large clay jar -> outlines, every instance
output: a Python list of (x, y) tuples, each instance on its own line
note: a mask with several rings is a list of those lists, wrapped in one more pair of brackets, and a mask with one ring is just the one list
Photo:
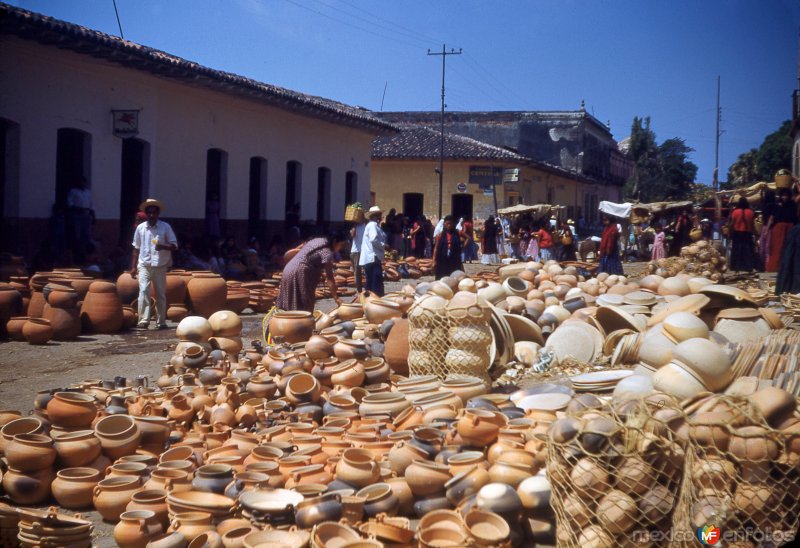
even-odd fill
[(209, 316), (208, 321), (212, 328), (215, 337), (237, 337), (241, 335), (242, 327), (242, 320), (237, 314), (228, 310), (220, 310)]
[(227, 293), (227, 286), (223, 278), (213, 273), (198, 273), (193, 275), (188, 284), (188, 292), (193, 312), (197, 315), (207, 318), (216, 312), (225, 309)]
[(116, 523), (130, 501), (133, 494), (141, 489), (142, 482), (142, 478), (135, 476), (115, 476), (101, 481), (95, 486), (93, 493), (93, 504), (96, 510), (100, 513), (104, 520), (112, 523)]
[(365, 378), (365, 372), (364, 365), (355, 359), (348, 359), (333, 368), (331, 378), (331, 382), (334, 386), (355, 387), (361, 386)]
[(95, 405), (95, 398), (89, 395), (75, 392), (56, 392), (47, 405), (47, 415), (52, 424), (59, 427), (64, 427), (87, 428), (91, 425), (97, 414), (97, 409)]
[(405, 477), (408, 484), (414, 494), (417, 498), (443, 494), (445, 491), (445, 485), (451, 478), (448, 465), (424, 460), (415, 460), (405, 469)]
[(71, 309), (77, 306), (79, 299), (79, 294), (70, 286), (51, 283), (46, 286), (44, 291), (45, 297), (48, 305), (57, 308)]
[(44, 307), (46, 303), (42, 290), (32, 291), (28, 307), (26, 312), (28, 316), (32, 318), (36, 318), (41, 317)]
[(21, 418), (12, 420), (4, 425), (0, 429), (0, 454), (2, 454), (9, 443), (13, 440), (14, 436), (21, 434), (31, 434), (43, 432), (44, 426), (41, 420), (35, 417), (23, 417)]
[(302, 311), (286, 311), (275, 313), (270, 320), (269, 325), (269, 332), (272, 337), (281, 337), (283, 341), (291, 344), (307, 341), (312, 335), (315, 324), (313, 316), (310, 312)]
[(25, 339), (22, 333), (22, 329), (24, 325), (30, 318), (27, 316), (14, 316), (16, 317), (11, 317), (5, 325), (8, 337), (12, 340), (17, 341), (24, 341)]
[[(117, 278), (116, 285), (116, 290), (121, 302), (126, 303), (130, 303), (138, 298), (139, 290), (139, 281), (133, 278), (129, 272), (124, 272)], [(177, 301), (167, 301), (170, 302), (179, 302)]]
[(176, 335), (179, 340), (184, 341), (189, 341), (199, 343), (205, 343), (214, 334), (211, 326), (207, 319), (199, 316), (187, 316), (181, 320), (176, 329)]
[(22, 294), (9, 284), (5, 283), (0, 283), (0, 339), (7, 337), (6, 325), (11, 318), (23, 313), (22, 308)]
[(166, 279), (166, 295), (167, 303), (173, 304), (184, 303), (187, 295), (187, 289), (186, 280), (182, 274), (178, 273), (168, 272)]
[(409, 346), (408, 342), (409, 330), (408, 320), (403, 318), (396, 318), (385, 343), (383, 357), (395, 373), (399, 375), (408, 375), (408, 361)]
[(364, 306), (364, 313), (369, 323), (377, 325), (381, 325), (386, 320), (394, 318), (399, 318), (402, 314), (402, 312), (399, 304), (381, 299), (379, 300), (368, 301)]
[(101, 473), (93, 468), (79, 467), (75, 468), (66, 468), (58, 472), (56, 478), (52, 483), (52, 494), (61, 507), (69, 509), (77, 509), (90, 508), (92, 505), (93, 494), (94, 488), (102, 478)]
[(115, 284), (109, 282), (97, 281), (92, 283), (81, 307), (81, 322), (87, 332), (102, 333), (115, 333), (121, 329), (123, 322), (123, 314), (121, 301), (117, 294)]
[(342, 454), (340, 459), (336, 465), (336, 479), (352, 486), (361, 488), (376, 482), (380, 479), (380, 467), (370, 452), (363, 449), (347, 449)]
[(81, 323), (78, 308), (60, 308), (54, 307), (48, 304), (44, 308), (42, 318), (49, 321), (53, 330), (52, 339), (60, 341), (72, 340), (78, 337), (81, 332)]
[(505, 427), (508, 420), (506, 416), (501, 413), (480, 409), (467, 409), (462, 417), (457, 424), (457, 430), (462, 439), (469, 445), (475, 447), (484, 447), (490, 445), (496, 441), (501, 428)]
[(396, 418), (399, 414), (410, 406), (410, 402), (400, 393), (396, 392), (385, 392), (383, 393), (369, 394), (362, 399), (358, 409), (361, 416), (364, 417), (377, 414), (388, 414)]
[(143, 490), (133, 494), (132, 498), (126, 507), (126, 511), (143, 510), (148, 510), (154, 512), (156, 518), (165, 530), (169, 527), (168, 507), (166, 500), (167, 496), (167, 492), (163, 490), (153, 490)]
[(342, 361), (354, 359), (357, 360), (361, 360), (366, 359), (369, 355), (369, 351), (364, 341), (363, 340), (341, 339), (334, 346), (334, 353), (337, 358)]
[(213, 493), (222, 495), (227, 487), (234, 479), (234, 472), (232, 467), (226, 464), (207, 464), (197, 469), (192, 484), (193, 488), (198, 491)]
[(139, 446), (141, 438), (141, 434), (134, 418), (128, 415), (109, 415), (99, 420), (95, 426), (95, 434), (100, 441), (103, 454), (112, 460), (115, 460), (123, 456), (134, 454)]
[(32, 472), (44, 469), (49, 468), (54, 464), (57, 455), (53, 444), (53, 440), (48, 436), (41, 434), (21, 434), (15, 436), (12, 440), (5, 448), (5, 457), (9, 466), (23, 472)]
[(158, 454), (163, 452), (169, 437), (170, 429), (167, 417), (157, 416), (151, 416), (143, 415), (134, 417), (134, 421), (138, 427), (141, 433), (140, 445), (143, 450)]
[(53, 337), (53, 329), (48, 319), (36, 318), (31, 317), (23, 326), (22, 331), (23, 337), (31, 344), (45, 344)]
[(52, 469), (48, 468), (34, 472), (23, 472), (10, 467), (3, 475), (2, 482), (2, 486), (5, 493), (15, 505), (32, 505), (41, 503), (50, 498), (51, 494), (51, 486), (54, 477), (54, 473)]
[(121, 548), (145, 548), (150, 540), (155, 538), (164, 533), (164, 527), (157, 519), (154, 512), (147, 510), (136, 510), (132, 511), (126, 511), (121, 514), (119, 523), (114, 527), (114, 538), (117, 544)]
[(286, 385), (285, 398), (294, 405), (319, 401), (321, 393), (321, 386), (319, 382), (313, 375), (306, 373), (300, 373), (292, 375)]
[(134, 328), (138, 321), (138, 315), (136, 311), (133, 307), (129, 306), (123, 306), (123, 322), (122, 329), (129, 329)]
[(212, 531), (216, 528), (212, 524), (212, 515), (204, 512), (189, 512), (175, 514), (169, 530), (180, 533), (185, 538), (187, 542), (190, 542), (207, 531)]

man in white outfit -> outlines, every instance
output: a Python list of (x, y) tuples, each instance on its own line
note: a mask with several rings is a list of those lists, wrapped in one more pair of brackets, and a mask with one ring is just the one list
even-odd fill
[(167, 271), (172, 262), (172, 252), (177, 250), (177, 239), (170, 225), (158, 219), (164, 208), (163, 203), (158, 200), (150, 198), (141, 203), (139, 209), (146, 214), (147, 220), (136, 227), (133, 242), (133, 255), (131, 267), (131, 276), (139, 279), (138, 315), (139, 316), (138, 329), (147, 329), (151, 318), (150, 291), (151, 283), (154, 288), (156, 304), (156, 329), (166, 329), (166, 277)]
[(363, 269), (360, 265), (359, 262), (363, 237), (366, 225), (366, 221), (359, 221), (351, 230), (351, 234), (352, 242), (350, 255), (353, 265), (356, 292), (360, 294), (362, 290), (362, 275)]
[(369, 220), (365, 228), (359, 260), (359, 264), (365, 268), (365, 289), (380, 296), (384, 296), (382, 261), (384, 257), (386, 241), (386, 235), (379, 225), (382, 217), (382, 210), (377, 206), (372, 206), (366, 215)]

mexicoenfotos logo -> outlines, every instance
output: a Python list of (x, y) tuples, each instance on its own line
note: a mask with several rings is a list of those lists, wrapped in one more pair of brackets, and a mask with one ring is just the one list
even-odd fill
[(705, 545), (715, 545), (720, 541), (721, 537), (721, 530), (717, 527), (712, 524), (710, 525), (706, 525), (697, 529), (697, 536), (698, 540)]

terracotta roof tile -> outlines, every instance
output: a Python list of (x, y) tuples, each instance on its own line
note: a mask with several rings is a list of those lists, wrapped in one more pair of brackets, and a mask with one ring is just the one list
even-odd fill
[[(416, 126), (402, 126), (399, 134), (378, 137), (373, 142), (372, 159), (438, 159), (440, 154), (440, 131), (432, 128)], [(449, 160), (503, 160), (524, 163), (528, 163), (530, 159), (506, 149), (492, 145), (466, 137), (450, 133), (444, 133), (444, 157)]]

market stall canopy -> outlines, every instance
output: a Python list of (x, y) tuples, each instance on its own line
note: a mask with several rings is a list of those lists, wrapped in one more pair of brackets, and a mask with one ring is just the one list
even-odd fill
[(616, 203), (608, 201), (600, 201), (598, 209), (602, 213), (625, 219), (629, 217), (631, 212), (632, 204), (628, 203)]
[(565, 206), (556, 206), (548, 204), (539, 204), (531, 205), (517, 204), (517, 205), (496, 210), (499, 215), (510, 216), (520, 215), (529, 213), (536, 219), (541, 218)]
[(684, 209), (693, 205), (693, 201), (677, 201), (675, 202), (638, 203), (632, 205), (633, 213), (638, 216), (642, 217), (646, 217), (651, 214), (654, 215), (677, 209)]

